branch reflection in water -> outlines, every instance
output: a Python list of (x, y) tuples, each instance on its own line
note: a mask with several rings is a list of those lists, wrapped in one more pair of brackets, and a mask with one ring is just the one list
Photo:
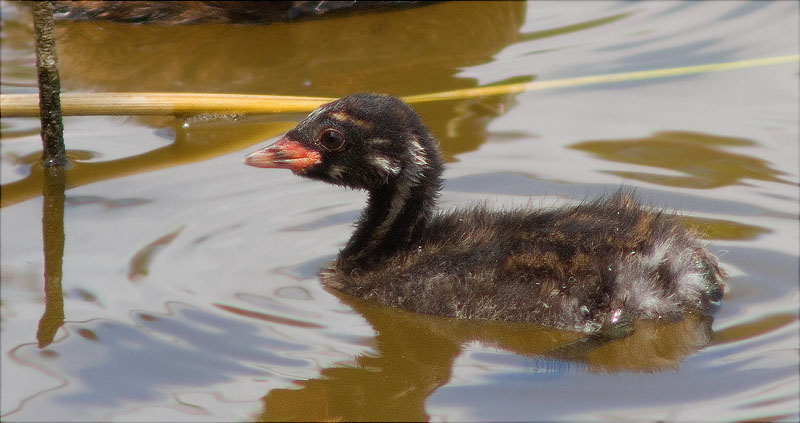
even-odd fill
[(66, 177), (66, 170), (58, 165), (43, 169), (43, 211), (42, 223), (45, 271), (44, 275), (45, 309), (37, 330), (37, 340), (40, 348), (47, 347), (53, 340), (56, 332), (64, 323), (64, 304), (62, 290), (62, 265), (65, 239), (64, 230), (64, 212)]

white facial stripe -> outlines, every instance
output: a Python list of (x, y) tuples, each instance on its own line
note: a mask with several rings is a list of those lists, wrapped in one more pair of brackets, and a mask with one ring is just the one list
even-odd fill
[(330, 115), (331, 118), (342, 122), (350, 123), (362, 128), (367, 129), (371, 129), (373, 125), (369, 122), (364, 120), (350, 115), (345, 112), (341, 111), (337, 111)]
[(393, 160), (383, 156), (377, 155), (368, 156), (368, 160), (373, 164), (384, 174), (390, 174), (394, 176), (398, 175), (401, 169), (397, 162)]
[(370, 139), (365, 142), (367, 143), (374, 146), (386, 146), (391, 145), (392, 141), (388, 139), (378, 138), (373, 138), (375, 139)]
[(342, 166), (334, 165), (329, 168), (328, 173), (330, 177), (337, 180), (341, 180), (341, 177), (345, 170), (346, 169)]
[(390, 202), (390, 209), (388, 214), (385, 219), (375, 231), (375, 237), (372, 242), (373, 245), (381, 242), (385, 238), (386, 234), (403, 209), (410, 193), (411, 188), (414, 184), (410, 180), (400, 179), (397, 184), (395, 193)]
[(427, 166), (428, 162), (423, 148), (419, 142), (416, 137), (412, 137), (410, 141), (410, 149), (412, 160), (416, 165), (421, 166)]

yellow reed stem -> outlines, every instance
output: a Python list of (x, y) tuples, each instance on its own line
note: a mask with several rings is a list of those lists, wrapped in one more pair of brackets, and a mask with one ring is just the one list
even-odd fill
[[(310, 111), (334, 98), (254, 95), (184, 93), (63, 93), (61, 99), (64, 116), (111, 115), (191, 115), (206, 113), (237, 113), (248, 114), (301, 113)], [(410, 103), (465, 99), (488, 96), (502, 95), (519, 92), (649, 79), (654, 79), (797, 62), (800, 61), (799, 54), (692, 66), (600, 75), (544, 81), (498, 85), (408, 96), (402, 98)], [(0, 116), (5, 117), (35, 117), (39, 115), (38, 96), (34, 94), (0, 94)]]
[(648, 79), (654, 79), (745, 68), (795, 62), (800, 61), (800, 55), (787, 55), (757, 59), (682, 67), (610, 74), (544, 81), (539, 81), (472, 88), (409, 96), (404, 98), (405, 102), (416, 103), (449, 100), (508, 94), (518, 92), (589, 85)]
[[(330, 98), (300, 97), (264, 95), (214, 94), (192, 93), (61, 93), (61, 102), (64, 116), (115, 115), (192, 115), (207, 113), (231, 113), (254, 114), (289, 113), (307, 112), (334, 99)], [(38, 96), (34, 94), (0, 94), (0, 108), (2, 117), (34, 117), (39, 115)]]

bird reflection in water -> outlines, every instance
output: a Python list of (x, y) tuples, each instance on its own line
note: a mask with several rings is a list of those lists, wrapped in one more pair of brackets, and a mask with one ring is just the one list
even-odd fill
[(595, 373), (632, 372), (656, 372), (677, 369), (680, 361), (709, 343), (712, 339), (711, 316), (688, 315), (676, 322), (644, 320), (632, 322), (631, 327), (616, 334), (589, 335), (526, 324), (445, 318), (418, 314), (379, 305), (332, 291), (337, 296), (367, 319), (377, 333), (373, 341), (375, 353), (358, 356), (352, 365), (323, 369), (319, 378), (296, 382), (297, 388), (271, 390), (264, 398), (264, 408), (256, 420), (271, 421), (354, 421), (425, 421), (431, 419), (425, 410), (425, 399), (437, 389), (450, 381), (455, 360), (467, 343), (474, 342), (532, 358), (537, 368), (547, 372), (563, 372), (584, 370)]

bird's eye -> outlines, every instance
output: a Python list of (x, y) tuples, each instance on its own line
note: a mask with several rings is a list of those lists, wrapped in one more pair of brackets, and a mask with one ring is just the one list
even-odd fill
[(335, 152), (343, 150), (346, 144), (344, 135), (337, 130), (333, 129), (325, 129), (321, 134), (318, 141), (321, 146), (327, 150), (331, 152)]

